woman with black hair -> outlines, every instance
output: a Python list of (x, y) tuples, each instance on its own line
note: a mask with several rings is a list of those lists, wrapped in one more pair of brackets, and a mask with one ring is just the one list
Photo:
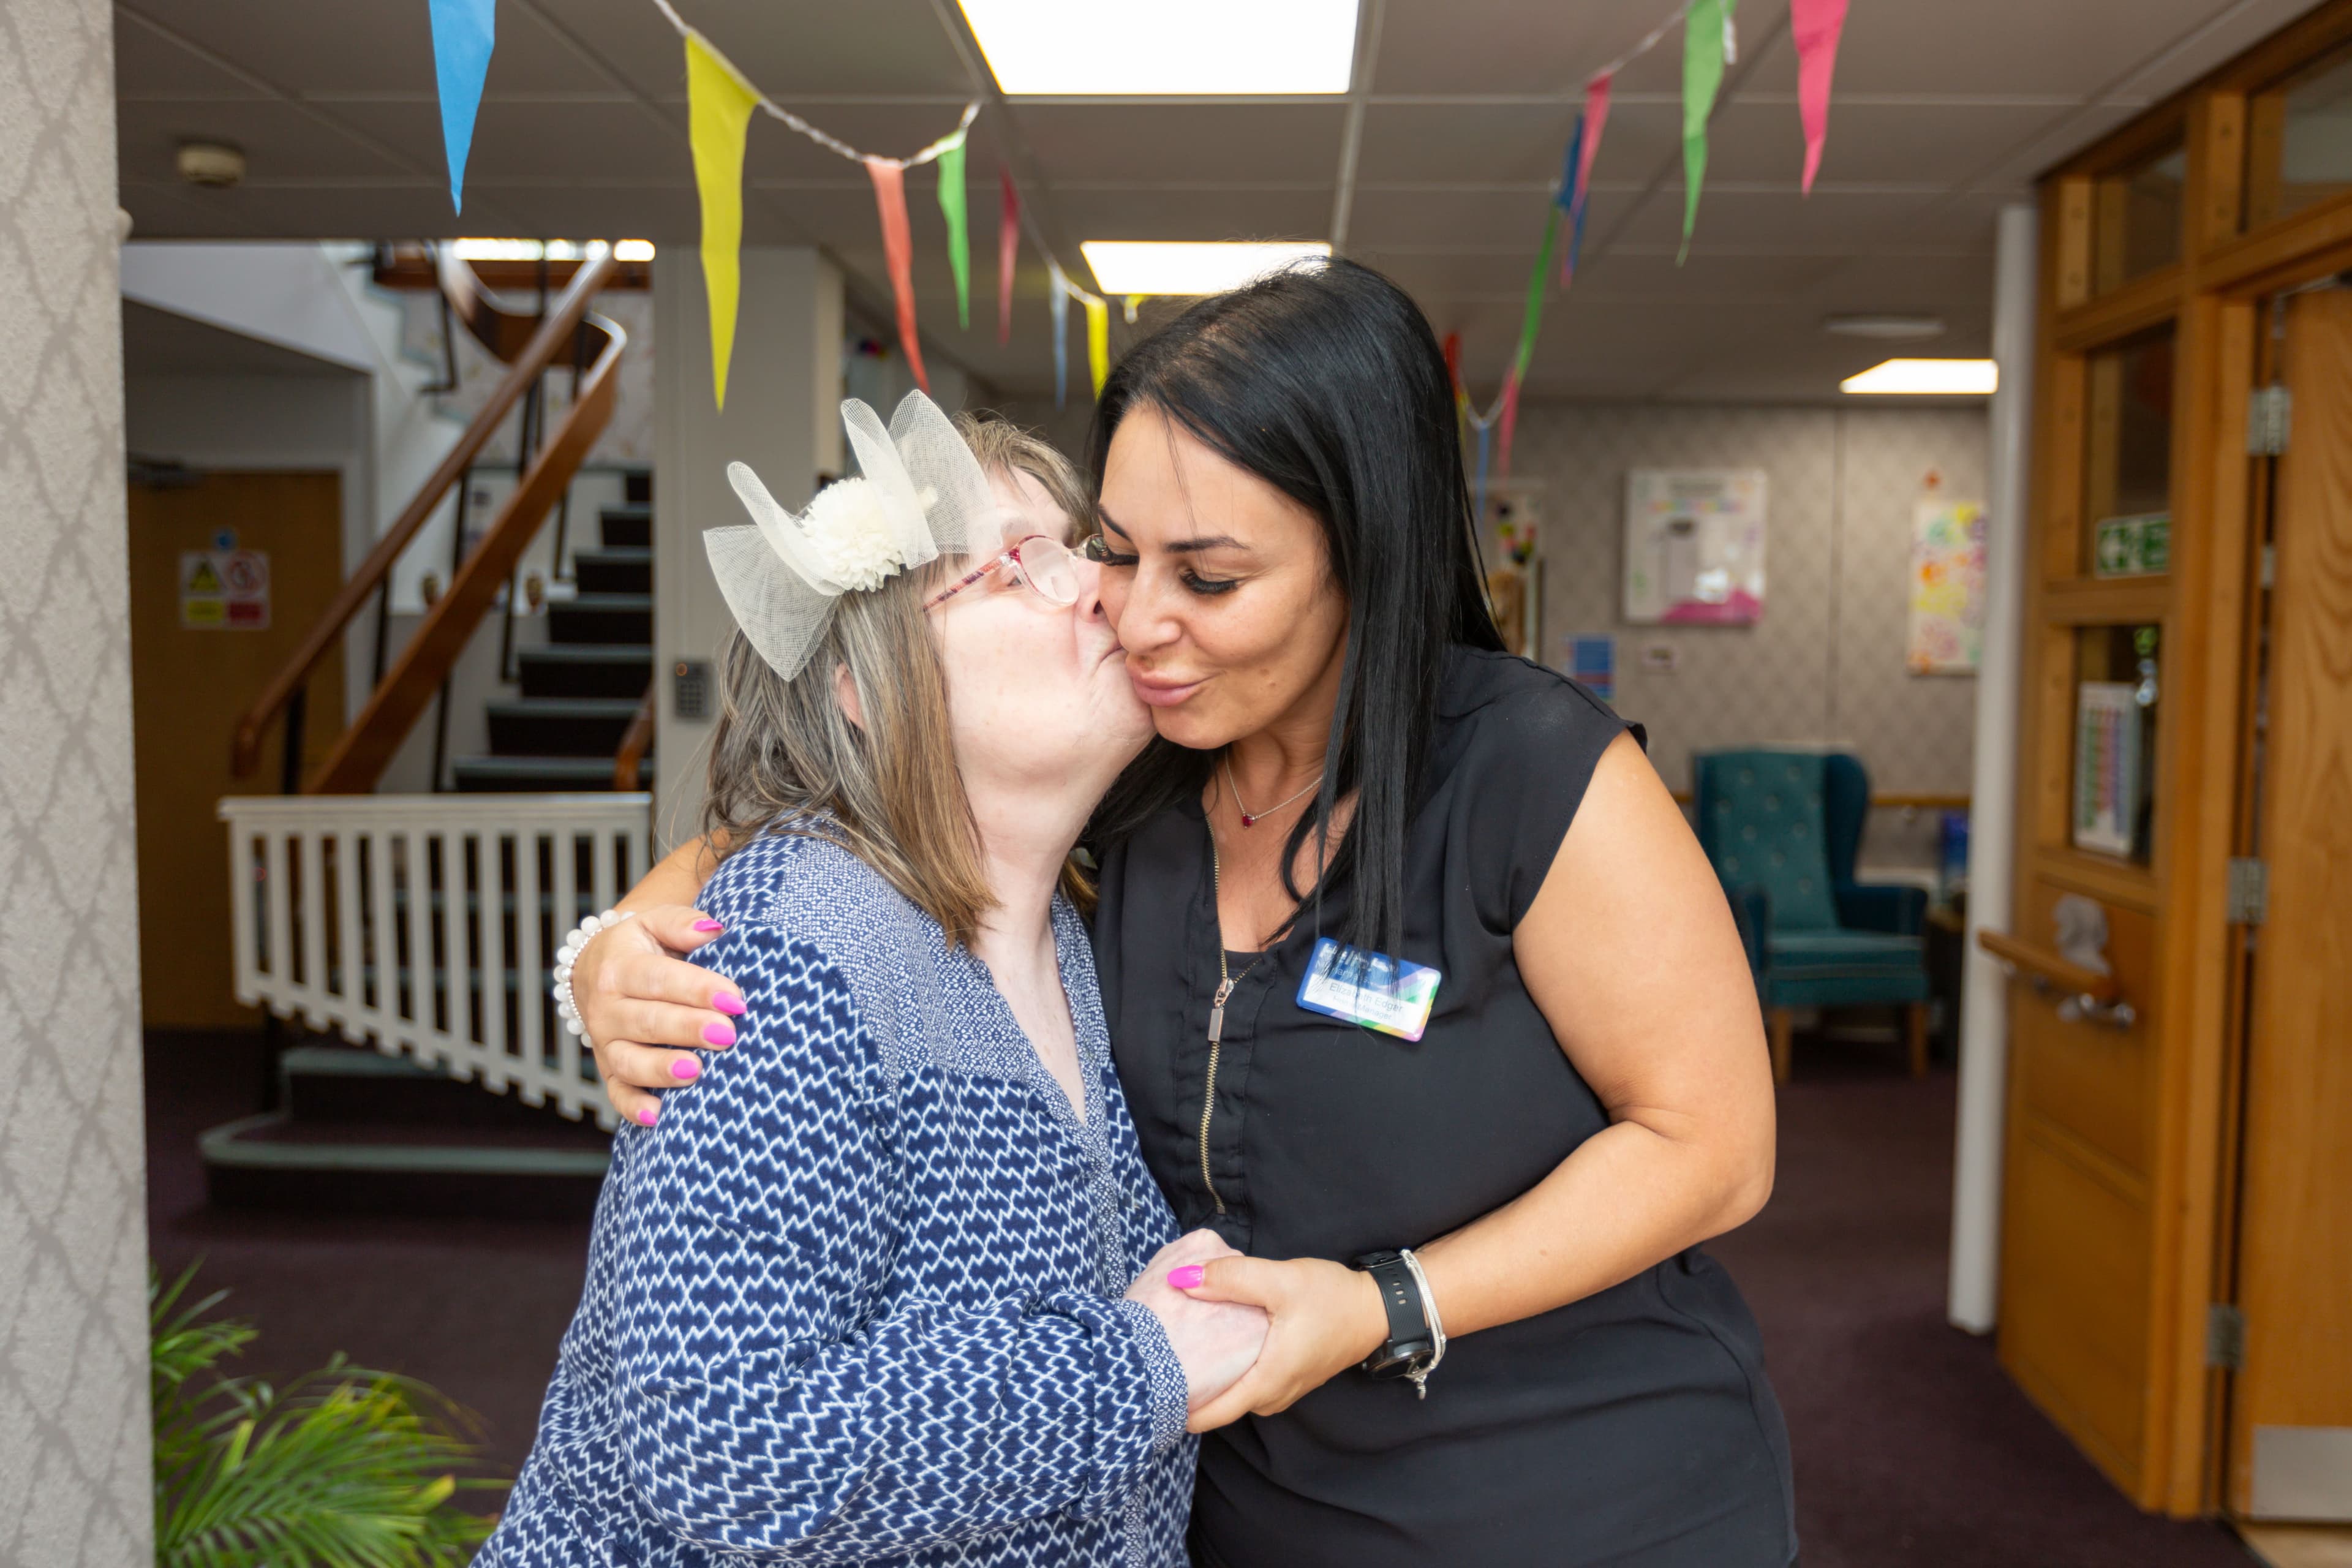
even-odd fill
[[(1502, 652), (1486, 607), (1447, 374), (1433, 335), (1408, 297), (1371, 270), (1334, 261), (1203, 300), (1132, 351), (1106, 385), (1095, 429), (1104, 603), (1160, 737), (1107, 796), (1091, 833), (1101, 871), (1094, 941), (1115, 1058), (1150, 1168), (1184, 1226), (1209, 1226), (1241, 1251), (1173, 1280), (1200, 1297), (1263, 1306), (1274, 1325), (1255, 1368), (1192, 1421), (1206, 1431), (1194, 1503), (1194, 1556), (1211, 1568), (1454, 1564), (1780, 1568), (1795, 1554), (1787, 1442), (1748, 1310), (1699, 1244), (1750, 1218), (1770, 1190), (1774, 1106), (1757, 1002), (1735, 926), (1710, 867), (1628, 727), (1571, 681)], [(632, 898), (646, 913), (580, 962), (572, 984), (618, 1105), (641, 1110), (640, 1087), (672, 1086), (665, 1046), (699, 1041), (712, 979), (661, 952), (695, 944), (690, 894), (692, 856), (657, 870)]]

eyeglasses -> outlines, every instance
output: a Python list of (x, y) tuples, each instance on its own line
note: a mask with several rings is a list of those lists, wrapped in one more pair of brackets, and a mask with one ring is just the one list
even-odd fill
[(928, 599), (922, 606), (926, 612), (1001, 567), (1009, 569), (1016, 581), (1024, 584), (1051, 606), (1060, 609), (1076, 603), (1083, 588), (1075, 554), (1058, 541), (1045, 534), (1024, 537)]

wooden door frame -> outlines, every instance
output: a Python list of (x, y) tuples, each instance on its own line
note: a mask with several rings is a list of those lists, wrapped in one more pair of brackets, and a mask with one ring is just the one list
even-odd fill
[[(2149, 1288), (2141, 1452), (2092, 1456), (2143, 1509), (2194, 1516), (2221, 1507), (2223, 1373), (2207, 1367), (2207, 1307), (2227, 1297), (2236, 1173), (2237, 1065), (2243, 1047), (2242, 930), (2228, 921), (2229, 859), (2244, 851), (2247, 808), (2243, 771), (2261, 526), (2256, 470), (2242, 439), (2256, 375), (2262, 298), (2280, 286), (2352, 266), (2352, 192), (2247, 232), (2242, 226), (2249, 99), (2299, 67), (2352, 42), (2352, 0), (2332, 1), (2047, 174), (2041, 184), (2042, 263), (2019, 748), (2020, 806), (2015, 888), (2057, 883), (2157, 919), (2158, 981), (2141, 1008), (2154, 1069), (2147, 1186)], [(2081, 571), (2086, 369), (2091, 354), (2168, 322), (2175, 327), (2170, 570), (2162, 579), (2091, 579)], [(2063, 767), (2043, 765), (2070, 754), (2075, 626), (2142, 621), (2160, 624), (2165, 652), (2152, 864), (2143, 869), (2072, 848)], [(2097, 292), (2097, 182), (2162, 153), (2177, 135), (2186, 153), (2179, 260)], [(2021, 1073), (2011, 1071), (2011, 1141), (2021, 1124)]]

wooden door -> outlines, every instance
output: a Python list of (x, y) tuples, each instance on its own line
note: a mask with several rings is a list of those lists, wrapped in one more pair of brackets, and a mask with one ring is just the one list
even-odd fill
[(2243, 1361), (2231, 1389), (2230, 1500), (2246, 1518), (2352, 1521), (2352, 290), (2330, 289), (2288, 299), (2284, 363), (2292, 405), (2292, 434), (2276, 478), (2264, 754), (2257, 846), (2267, 868), (2267, 907), (2256, 938), (2245, 1075), (2243, 1173), (2237, 1234)]
[[(289, 658), (315, 614), (341, 584), (341, 522), (339, 476), (332, 472), (208, 473), (166, 485), (133, 484), (129, 497), (131, 655), (143, 1023), (152, 1028), (251, 1027), (259, 1016), (233, 999), (225, 828), (215, 819), (215, 803), (226, 794), (275, 792), (280, 775), (278, 731), (254, 776), (233, 782), (227, 768), (233, 726), (264, 684)], [(188, 556), (215, 553), (231, 534), (235, 549), (267, 554), (267, 622), (254, 612), (252, 594), (187, 578)], [(305, 755), (315, 765), (341, 731), (344, 710), (341, 647), (330, 653), (309, 686)]]

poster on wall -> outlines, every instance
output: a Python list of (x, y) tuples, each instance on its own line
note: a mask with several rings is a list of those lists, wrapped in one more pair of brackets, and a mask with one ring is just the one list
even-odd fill
[(1907, 669), (1914, 675), (1975, 674), (1980, 662), (1986, 568), (1986, 521), (1983, 504), (1930, 496), (1921, 497), (1915, 509), (1910, 565)]
[(186, 629), (265, 630), (269, 626), (270, 593), (268, 552), (235, 549), (233, 535), (221, 549), (181, 552), (179, 576), (180, 625)]
[(2084, 681), (2078, 685), (2072, 839), (2076, 847), (2120, 857), (2131, 855), (2139, 792), (2141, 710), (2136, 685), (2126, 682)]
[(1624, 617), (1634, 624), (1751, 625), (1760, 621), (1763, 612), (1766, 477), (1762, 469), (1633, 469), (1628, 475), (1625, 522)]

